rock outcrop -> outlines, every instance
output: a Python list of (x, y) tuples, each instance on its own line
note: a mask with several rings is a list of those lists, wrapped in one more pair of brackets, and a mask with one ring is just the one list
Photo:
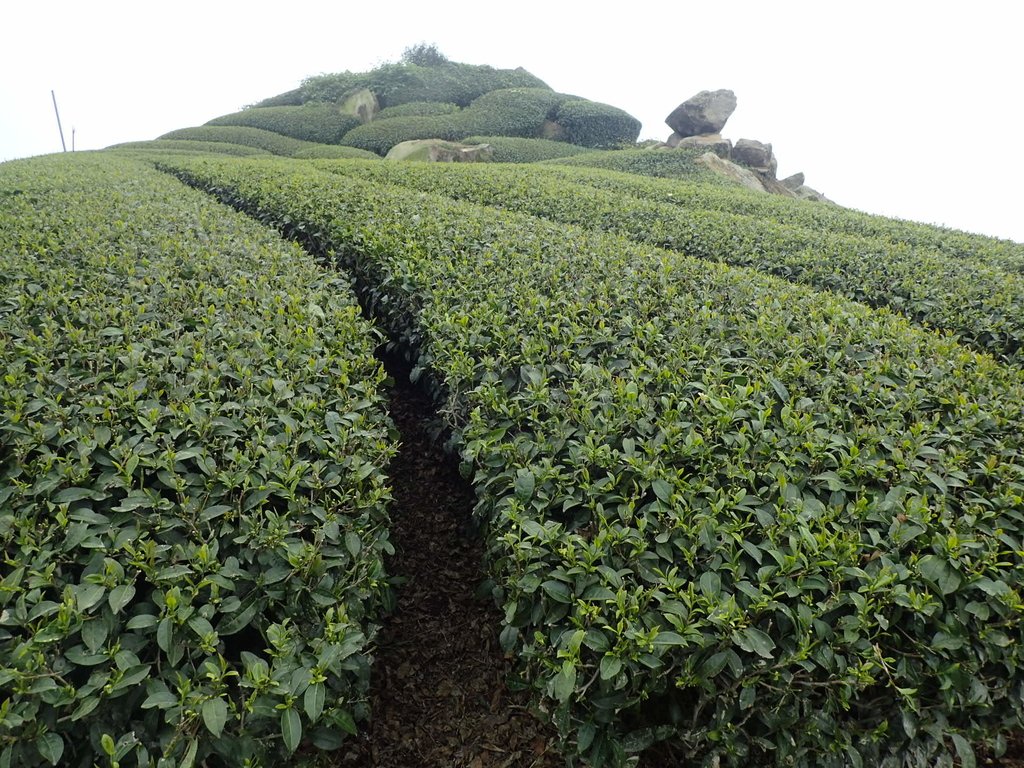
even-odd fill
[(774, 179), (777, 171), (777, 161), (774, 155), (771, 144), (749, 139), (739, 139), (733, 148), (731, 159), (737, 163), (745, 166)]
[(817, 202), (821, 202), (834, 204), (833, 201), (829, 200), (826, 196), (814, 189), (805, 185), (802, 185), (794, 191), (795, 196), (801, 199)]
[(339, 106), (339, 111), (344, 114), (350, 114), (356, 117), (364, 124), (373, 120), (376, 115), (380, 110), (379, 102), (375, 94), (366, 87), (347, 94)]
[(493, 149), (490, 144), (468, 145), (437, 139), (422, 139), (402, 142), (394, 146), (387, 154), (385, 160), (402, 160), (432, 162), (486, 162), (491, 160), (493, 156)]
[(668, 139), (666, 143), (669, 147), (696, 147), (706, 149), (725, 159), (730, 157), (732, 150), (732, 142), (716, 133), (695, 136), (683, 137), (674, 132)]
[(824, 195), (805, 185), (804, 173), (794, 174), (781, 181), (777, 180), (778, 163), (771, 144), (749, 139), (739, 139), (735, 144), (721, 135), (721, 130), (737, 106), (737, 99), (732, 90), (702, 91), (681, 104), (666, 118), (666, 122), (674, 131), (665, 142), (652, 145), (652, 149), (673, 149), (694, 148), (707, 151), (695, 160), (713, 172), (755, 191), (808, 200), (830, 202)]
[(720, 157), (713, 152), (709, 151), (697, 158), (696, 162), (718, 175), (734, 181), (751, 190), (763, 193), (767, 191), (762, 181), (755, 172)]
[(666, 122), (673, 131), (681, 137), (696, 136), (706, 134), (719, 134), (734, 111), (737, 104), (736, 95), (730, 90), (723, 89), (714, 91), (702, 91), (681, 104), (666, 117)]
[(781, 184), (788, 189), (794, 191), (803, 186), (806, 178), (802, 172), (797, 173), (792, 175), (781, 180)]

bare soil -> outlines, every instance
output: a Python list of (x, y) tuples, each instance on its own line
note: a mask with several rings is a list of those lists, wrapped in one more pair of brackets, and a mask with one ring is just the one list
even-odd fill
[(394, 489), (391, 538), (397, 552), (388, 564), (389, 572), (406, 580), (397, 588), (397, 610), (386, 621), (378, 640), (370, 702), (373, 719), (362, 736), (341, 752), (337, 766), (368, 768), (558, 768), (565, 764), (554, 750), (555, 732), (531, 713), (528, 692), (513, 692), (507, 684), (515, 672), (511, 660), (505, 658), (498, 640), (502, 616), (489, 597), (477, 597), (478, 586), (484, 581), (482, 541), (472, 525), (473, 490), (459, 472), (456, 460), (431, 439), (430, 426), (434, 413), (429, 399), (408, 381), (408, 371), (394, 360), (386, 361), (396, 383), (391, 393), (390, 413), (401, 434), (401, 449), (390, 469)]

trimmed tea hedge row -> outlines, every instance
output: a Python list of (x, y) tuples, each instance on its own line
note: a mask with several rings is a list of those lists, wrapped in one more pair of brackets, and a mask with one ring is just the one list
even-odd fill
[(480, 96), (491, 91), (512, 88), (548, 88), (543, 81), (523, 69), (498, 69), (488, 66), (449, 62), (441, 65), (427, 67), (409, 63), (393, 63), (384, 65), (365, 73), (346, 72), (314, 76), (304, 80), (300, 88), (260, 102), (257, 107), (302, 104), (309, 101), (338, 102), (355, 90), (367, 88), (375, 94), (384, 108), (411, 102), (431, 101), (453, 103), (463, 108)]
[(345, 134), (361, 123), (354, 115), (340, 113), (336, 104), (310, 103), (298, 107), (283, 106), (279, 107), (251, 108), (210, 120), (206, 125), (237, 126), (245, 126), (266, 130), (301, 140), (323, 144), (338, 144)]
[(505, 610), (504, 646), (518, 655), (561, 730), (593, 765), (623, 765), (627, 751), (669, 738), (697, 765), (930, 766), (972, 761), (971, 742), (990, 740), (999, 752), (1003, 733), (1024, 724), (1024, 496), (1022, 374), (895, 316), (753, 272), (634, 245), (622, 238), (343, 176), (320, 173), (280, 160), (169, 160), (180, 175), (338, 258), (357, 275), (370, 305), (439, 385), (466, 461), (472, 469), (499, 598)]
[(234, 144), (257, 148), (279, 156), (296, 157), (308, 159), (319, 158), (331, 158), (376, 159), (375, 154), (352, 147), (322, 144), (304, 141), (262, 129), (242, 126), (205, 125), (175, 130), (161, 136), (159, 140), (177, 140), (202, 141)]
[[(343, 137), (342, 143), (384, 155), (396, 144), (407, 140), (435, 138), (458, 142), (471, 135), (497, 135), (536, 139), (544, 133), (546, 123), (557, 120), (566, 139), (574, 143), (595, 146), (634, 141), (639, 130), (640, 123), (620, 110), (540, 88), (520, 88), (493, 91), (482, 95), (464, 110), (447, 114), (397, 117), (376, 120), (353, 129)], [(571, 107), (578, 104), (586, 105), (577, 109)]]
[(602, 169), (637, 175), (699, 181), (702, 186), (708, 185), (732, 189), (738, 185), (712, 172), (694, 160), (704, 151), (677, 148), (672, 150), (632, 149), (624, 149), (579, 155), (570, 159), (546, 161), (548, 164), (555, 163), (560, 166), (578, 166), (588, 168)]
[(579, 146), (562, 141), (513, 137), (477, 135), (466, 137), (463, 141), (468, 144), (490, 144), (494, 150), (491, 161), (502, 163), (531, 163), (553, 158), (570, 156), (592, 152), (589, 148)]
[(113, 145), (105, 149), (125, 151), (140, 150), (160, 152), (194, 153), (215, 153), (242, 156), (264, 155), (272, 154), (263, 149), (224, 142), (168, 139), (130, 142)]
[(548, 218), (556, 221), (615, 231), (641, 242), (739, 266), (749, 266), (795, 282), (830, 291), (875, 306), (887, 306), (929, 326), (955, 332), (973, 347), (1017, 363), (1024, 361), (1024, 276), (973, 261), (867, 238), (778, 223), (763, 218), (709, 210), (696, 210), (555, 179), (547, 181), (532, 168), (455, 166), (431, 168), (392, 164), (366, 166), (337, 164), (338, 171)]
[(454, 103), (434, 102), (424, 101), (426, 102), (412, 102), (385, 108), (379, 111), (374, 119), (379, 120), (390, 119), (398, 117), (421, 117), (446, 115), (458, 112), (461, 108)]
[(564, 130), (564, 139), (570, 143), (588, 147), (608, 149), (635, 143), (641, 130), (641, 122), (618, 107), (580, 99), (565, 101), (558, 110), (555, 120)]
[(233, 211), (144, 164), (117, 156), (77, 154), (0, 164), (0, 552), (0, 766), (138, 766), (264, 765), (304, 744), (335, 748), (366, 714), (370, 648), (379, 612), (391, 600), (381, 558), (389, 551), (385, 468), (394, 452), (379, 386), (385, 376), (373, 355), (377, 337), (362, 319), (346, 279), (317, 267), (308, 255)]
[[(538, 171), (563, 181), (581, 183), (615, 192), (673, 204), (686, 208), (721, 211), (768, 218), (780, 223), (861, 236), (943, 253), (958, 258), (969, 258), (1017, 272), (1024, 272), (1024, 244), (945, 228), (873, 215), (838, 206), (809, 205), (802, 201), (750, 191), (734, 185), (722, 190), (722, 184), (708, 185), (702, 177), (699, 183), (687, 184), (667, 179), (635, 177), (641, 175), (653, 177), (664, 176), (685, 179), (691, 178), (691, 173), (646, 173), (639, 162), (644, 156), (638, 152), (593, 154), (553, 166), (547, 164)], [(652, 165), (659, 169), (680, 159), (679, 150), (666, 151), (648, 150)], [(565, 164), (593, 168), (564, 168)], [(623, 162), (630, 156), (636, 162)]]

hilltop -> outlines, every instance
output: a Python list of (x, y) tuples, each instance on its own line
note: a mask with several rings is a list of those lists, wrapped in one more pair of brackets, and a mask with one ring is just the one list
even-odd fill
[(366, 72), (345, 72), (308, 77), (299, 87), (264, 99), (242, 110), (213, 118), (203, 125), (174, 130), (151, 142), (134, 142), (117, 148), (244, 155), (269, 154), (301, 158), (385, 158), (450, 162), (527, 162), (560, 161), (574, 156), (573, 164), (619, 169), (642, 174), (680, 178), (693, 177), (806, 199), (825, 199), (819, 193), (802, 186), (804, 178), (775, 181), (775, 162), (770, 144), (741, 139), (735, 148), (719, 134), (736, 102), (730, 90), (731, 106), (723, 111), (719, 100), (704, 104), (705, 91), (677, 107), (666, 121), (679, 127), (676, 116), (699, 102), (700, 115), (715, 113), (714, 121), (683, 135), (674, 129), (667, 142), (636, 145), (641, 123), (622, 109), (574, 95), (554, 92), (543, 80), (522, 68), (502, 69), (450, 61), (432, 45), (421, 44), (407, 49), (399, 62), (386, 63)]

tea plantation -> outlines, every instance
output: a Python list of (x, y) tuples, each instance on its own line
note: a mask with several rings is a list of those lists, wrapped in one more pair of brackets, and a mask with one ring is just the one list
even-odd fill
[[(552, 91), (525, 71), (411, 63), (311, 79), (298, 89), (202, 126), (107, 150), (0, 164), (0, 766), (327, 766), (368, 728), (377, 638), (395, 605), (390, 524), (391, 462), (402, 441), (387, 413), (382, 351), (404, 358), (435, 407), (445, 441), (471, 484), (501, 642), (541, 715), (553, 723), (565, 765), (661, 767), (656, 754), (685, 766), (968, 766), (1003, 757), (1024, 726), (1024, 245), (744, 190), (707, 177), (685, 152), (591, 149), (635, 140), (628, 114)], [(427, 124), (493, 143), (497, 165), (454, 165), (386, 162), (377, 156)], [(378, 88), (382, 119), (358, 124), (326, 104), (365, 87)], [(558, 123), (562, 139), (543, 137), (545, 123)]]
[(368, 681), (368, 651), (381, 611), (391, 601), (381, 559), (389, 551), (386, 468), (394, 447), (379, 390), (383, 374), (373, 352), (379, 337), (361, 317), (348, 281), (247, 219), (142, 163), (76, 154), (0, 165), (2, 272), (0, 279), (0, 538), (4, 554), (0, 599), (0, 763), (5, 766), (123, 764), (197, 765), (212, 753), (232, 764), (258, 763), (293, 750), (303, 738), (328, 748), (354, 729)]

